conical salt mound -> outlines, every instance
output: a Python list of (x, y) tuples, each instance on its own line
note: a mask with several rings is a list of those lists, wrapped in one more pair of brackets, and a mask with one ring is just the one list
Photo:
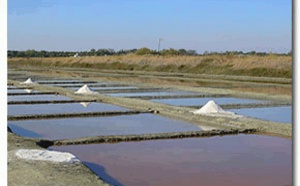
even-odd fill
[(223, 109), (212, 100), (209, 100), (204, 106), (198, 110), (193, 111), (194, 114), (198, 114), (211, 116), (216, 117), (224, 117), (235, 118), (239, 118), (243, 116), (239, 115), (238, 115), (232, 112), (223, 110)]
[(96, 92), (92, 91), (86, 84), (84, 85), (79, 89), (74, 93), (76, 94), (98, 94), (98, 92)]
[(21, 83), (22, 84), (34, 84), (36, 83), (32, 81), (31, 78), (28, 78), (27, 80)]
[(208, 102), (201, 108), (200, 109), (193, 112), (195, 114), (203, 114), (218, 113), (226, 113), (226, 111), (225, 111), (218, 105), (212, 100), (211, 100)]

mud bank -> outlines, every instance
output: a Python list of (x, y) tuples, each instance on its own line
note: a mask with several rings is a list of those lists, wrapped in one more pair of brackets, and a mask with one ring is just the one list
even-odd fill
[(80, 117), (84, 117), (103, 116), (108, 116), (123, 115), (142, 114), (149, 113), (153, 113), (153, 111), (111, 111), (109, 112), (95, 112), (77, 113), (71, 113), (53, 114), (47, 114), (35, 115), (37, 114), (31, 115), (12, 116), (8, 116), (8, 120), (12, 121), (19, 120), (23, 120), (40, 119), (59, 118), (63, 118)]
[(47, 161), (40, 161), (28, 160), (19, 159), (15, 153), (20, 149), (44, 149), (36, 143), (40, 142), (38, 139), (24, 138), (16, 135), (12, 133), (8, 132), (8, 163), (7, 167), (8, 171), (8, 185), (24, 186), (39, 185), (79, 185), (77, 186), (86, 185), (93, 185), (106, 186), (110, 185), (104, 182), (89, 169), (88, 167), (81, 163), (72, 164), (66, 163), (55, 163)]
[(246, 134), (254, 133), (257, 131), (254, 129), (246, 129), (244, 130), (222, 130), (202, 131), (180, 132), (161, 133), (155, 134), (133, 135), (103, 136), (91, 137), (74, 139), (66, 140), (56, 140), (51, 142), (47, 141), (40, 141), (40, 142), (43, 146), (47, 146), (47, 144), (52, 147), (52, 143), (57, 146), (62, 145), (76, 145), (83, 144), (104, 143), (111, 143), (135, 141), (155, 140), (170, 139), (181, 139), (185, 138), (202, 137), (210, 137), (220, 135), (218, 136), (227, 135), (231, 135), (243, 133)]
[(55, 104), (68, 103), (72, 103), (89, 102), (96, 102), (96, 100), (42, 100), (38, 101), (12, 101), (8, 102), (8, 105), (15, 105), (32, 104)]
[(34, 92), (30, 93), (7, 93), (7, 96), (22, 96), (20, 95), (24, 96), (37, 95), (57, 95), (60, 93), (54, 92)]

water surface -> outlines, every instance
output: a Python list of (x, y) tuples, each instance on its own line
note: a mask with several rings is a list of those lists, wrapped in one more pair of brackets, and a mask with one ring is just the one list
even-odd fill
[(62, 146), (54, 146), (49, 149), (70, 152), (86, 163), (85, 164), (102, 178), (106, 181), (113, 184), (122, 185), (139, 186), (143, 185), (156, 186), (164, 186), (168, 185), (177, 186), (185, 185), (192, 186), (197, 186), (201, 185), (210, 186), (220, 185), (225, 186), (240, 186), (244, 185), (259, 186), (277, 186), (292, 185), (292, 141), (288, 139), (255, 135), (237, 135), (233, 136), (202, 138), (194, 138), (171, 140), (160, 140), (137, 142), (124, 142), (113, 144), (102, 144)]
[(18, 115), (39, 114), (53, 114), (68, 113), (93, 112), (112, 111), (127, 110), (129, 110), (128, 109), (120, 107), (113, 105), (101, 103), (95, 103), (84, 102), (80, 103), (74, 103), (52, 104), (32, 104), (12, 105), (8, 105), (8, 115)]
[(208, 101), (213, 100), (219, 105), (230, 104), (242, 104), (259, 103), (263, 103), (263, 101), (250, 99), (244, 99), (228, 97), (222, 97), (218, 98), (189, 98), (171, 99), (154, 99), (150, 101), (162, 103), (170, 105), (179, 106), (201, 106), (205, 105)]
[(21, 88), (19, 89), (9, 89), (8, 88), (7, 93), (32, 93), (41, 92), (41, 91), (30, 89), (25, 89)]
[[(139, 114), (135, 115), (126, 115), (106, 117), (95, 117), (54, 119), (40, 120), (28, 120), (12, 121), (8, 121), (8, 123), (14, 133), (14, 126), (22, 127), (22, 128), (40, 135), (45, 139), (51, 139), (49, 140), (60, 139), (77, 138), (90, 136), (109, 135), (118, 135), (141, 134), (147, 134), (167, 132), (195, 131), (202, 130), (198, 126), (160, 116), (152, 114)], [(16, 134), (23, 136), (27, 135), (20, 133)]]
[(265, 120), (276, 122), (287, 123), (291, 124), (292, 122), (292, 107), (290, 106), (283, 106), (281, 107), (272, 107), (256, 108), (252, 108), (232, 109), (228, 109), (228, 111), (231, 111), (236, 113), (240, 115), (243, 115), (260, 119)]
[(42, 101), (47, 100), (71, 100), (71, 98), (65, 96), (57, 95), (22, 95), (18, 96), (9, 96), (7, 97), (8, 101), (35, 101), (44, 100)]

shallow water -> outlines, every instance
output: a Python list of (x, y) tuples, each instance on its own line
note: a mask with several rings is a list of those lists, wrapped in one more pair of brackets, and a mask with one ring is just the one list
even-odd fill
[(198, 94), (193, 92), (179, 91), (173, 91), (167, 92), (168, 91), (164, 92), (144, 92), (128, 93), (118, 93), (106, 94), (110, 96), (122, 97), (139, 96), (157, 96), (174, 95), (191, 95)]
[(65, 96), (57, 95), (23, 95), (19, 96), (9, 96), (7, 97), (8, 101), (30, 101), (47, 100), (71, 100), (71, 98)]
[(14, 133), (18, 134), (22, 134), (24, 136), (34, 138), (41, 138), (42, 136), (36, 133), (29, 130), (23, 128), (16, 125), (9, 125), (11, 126), (9, 127), (14, 129)]
[(232, 136), (201, 138), (190, 138), (178, 140), (158, 140), (138, 142), (124, 142), (113, 144), (102, 144), (62, 146), (54, 146), (49, 149), (55, 150), (71, 152), (85, 163), (86, 165), (107, 182), (118, 185), (128, 185), (133, 186), (148, 185), (163, 186), (167, 185), (178, 186), (184, 185), (195, 186), (204, 185), (210, 186), (214, 185), (233, 186), (249, 185), (254, 186), (270, 185), (275, 186), (292, 185), (292, 140), (274, 137), (254, 135), (236, 135)]
[[(8, 121), (8, 124), (14, 133), (14, 126), (22, 127), (22, 128), (42, 136), (42, 138), (51, 140), (58, 139), (77, 138), (90, 136), (109, 135), (118, 135), (141, 134), (159, 133), (166, 132), (196, 131), (202, 130), (198, 126), (183, 122), (152, 114), (139, 114), (135, 115), (126, 115), (106, 117), (73, 118), (56, 119), (40, 120), (30, 120), (12, 121)], [(20, 133), (16, 134), (23, 136), (27, 135)]]
[(30, 89), (23, 89), (19, 88), (21, 89), (9, 89), (8, 88), (7, 93), (29, 93), (33, 92), (34, 93), (39, 92), (41, 91)]
[(292, 107), (290, 106), (284, 106), (280, 107), (272, 107), (256, 108), (252, 108), (232, 109), (228, 109), (228, 111), (234, 112), (240, 115), (243, 115), (260, 119), (265, 120), (276, 122), (287, 123), (291, 124), (292, 122)]
[(226, 104), (242, 104), (259, 103), (263, 103), (263, 101), (250, 99), (245, 99), (226, 97), (222, 97), (218, 98), (191, 98), (173, 99), (154, 99), (150, 101), (162, 103), (170, 105), (179, 106), (201, 106), (205, 105), (208, 101), (213, 100), (219, 105)]
[(113, 105), (101, 103), (92, 103), (84, 102), (82, 103), (74, 103), (54, 104), (32, 104), (12, 105), (8, 105), (8, 115), (18, 115), (39, 114), (52, 114), (67, 113), (94, 112), (110, 111), (123, 110), (130, 110), (128, 109)]
[(7, 89), (9, 89), (14, 88), (12, 89), (16, 88), (14, 85), (7, 85)]

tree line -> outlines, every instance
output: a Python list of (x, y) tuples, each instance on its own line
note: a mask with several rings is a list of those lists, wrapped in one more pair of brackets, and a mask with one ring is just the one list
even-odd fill
[[(8, 50), (7, 54), (9, 58), (10, 57), (72, 57), (76, 55), (81, 56), (102, 56), (123, 55), (127, 54), (146, 55), (156, 55), (169, 56), (167, 55), (176, 56), (181, 56), (214, 55), (252, 55), (263, 56), (270, 55), (271, 53), (251, 51), (249, 52), (237, 51), (215, 52), (205, 52), (199, 55), (195, 50), (191, 50), (181, 49), (177, 50), (172, 48), (168, 49), (164, 49), (160, 51), (154, 50), (144, 47), (139, 49), (123, 50), (116, 51), (113, 49), (92, 49), (89, 51), (47, 51), (43, 50), (39, 51), (35, 50), (28, 50), (24, 51), (14, 50)], [(291, 52), (278, 54), (272, 53), (272, 55), (292, 55), (292, 50)]]

